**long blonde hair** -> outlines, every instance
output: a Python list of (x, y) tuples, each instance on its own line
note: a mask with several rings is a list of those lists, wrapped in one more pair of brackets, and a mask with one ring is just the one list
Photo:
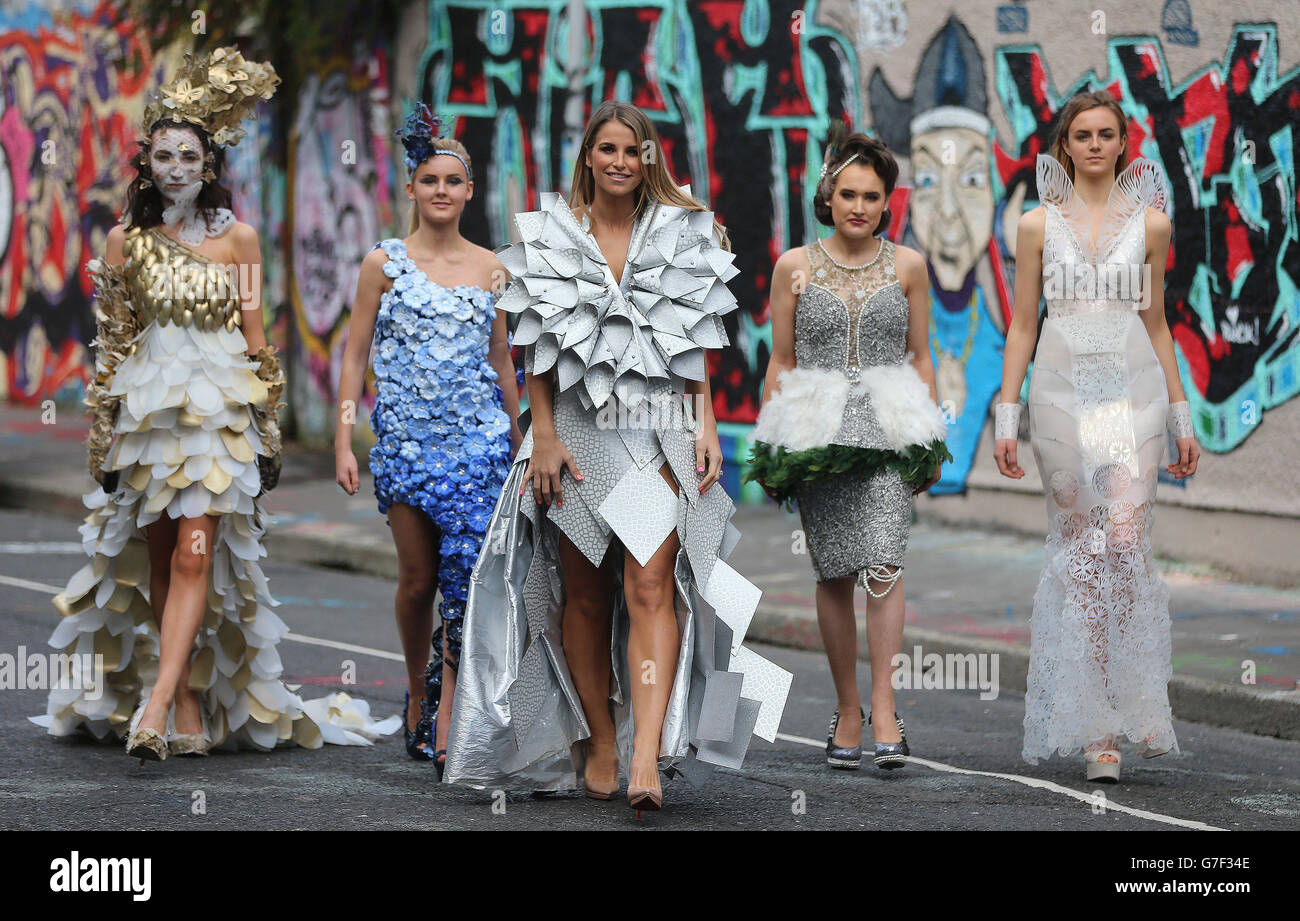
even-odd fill
[(1072, 97), (1061, 110), (1058, 120), (1057, 129), (1050, 147), (1050, 152), (1065, 169), (1072, 182), (1075, 178), (1073, 161), (1064, 149), (1072, 122), (1080, 113), (1095, 108), (1106, 108), (1114, 114), (1117, 120), (1119, 134), (1125, 141), (1124, 149), (1118, 156), (1114, 169), (1116, 178), (1128, 164), (1131, 159), (1127, 131), (1127, 118), (1119, 104), (1107, 91), (1080, 92)]
[[(637, 190), (638, 202), (634, 213), (638, 218), (649, 200), (694, 211), (710, 210), (693, 197), (682, 192), (663, 163), (662, 150), (656, 129), (651, 121), (638, 107), (622, 101), (606, 100), (595, 109), (584, 131), (578, 157), (575, 161), (569, 199), (570, 206), (588, 211), (594, 198), (595, 182), (592, 169), (585, 164), (585, 156), (592, 149), (598, 130), (610, 120), (618, 120), (633, 132), (640, 153), (642, 179)], [(725, 228), (714, 219), (714, 231), (720, 246), (728, 252), (731, 248)], [(647, 161), (645, 153), (648, 149), (654, 153)]]
[[(468, 167), (467, 174), (467, 180), (473, 182), (472, 162), (467, 150), (459, 140), (451, 137), (441, 137), (433, 139), (433, 149), (438, 150), (448, 150), (460, 155)], [(419, 229), (419, 218), (418, 203), (413, 201), (411, 205), (408, 231), (408, 235), (413, 234)], [(411, 178), (413, 178), (420, 165), (417, 165), (416, 170), (411, 172)], [(438, 154), (430, 154), (431, 157)]]

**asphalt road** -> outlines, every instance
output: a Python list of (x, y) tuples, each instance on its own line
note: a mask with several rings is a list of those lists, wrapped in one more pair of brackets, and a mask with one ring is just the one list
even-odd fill
[[(0, 695), (0, 828), (12, 829), (116, 830), (121, 829), (912, 829), (1169, 830), (1209, 826), (1228, 830), (1300, 828), (1300, 744), (1182, 721), (1175, 724), (1184, 755), (1145, 762), (1126, 758), (1122, 783), (1104, 788), (1085, 783), (1080, 759), (1058, 759), (1030, 766), (1019, 759), (1023, 696), (1005, 692), (986, 702), (973, 690), (899, 692), (915, 761), (902, 770), (886, 774), (866, 763), (860, 772), (831, 771), (820, 752), (833, 703), (828, 672), (820, 654), (760, 645), (756, 650), (796, 675), (776, 743), (754, 740), (742, 772), (719, 770), (699, 789), (679, 779), (665, 787), (665, 811), (639, 817), (621, 800), (603, 803), (572, 795), (494, 797), (490, 792), (440, 786), (431, 767), (408, 760), (397, 736), (373, 746), (230, 753), (140, 765), (117, 746), (50, 737), (25, 719), (44, 710), (44, 691), (10, 688)], [(306, 699), (340, 689), (369, 700), (376, 715), (399, 712), (404, 687), (389, 584), (364, 575), (268, 561), (265, 567), (282, 617), (298, 637), (351, 644), (389, 655), (363, 653), (287, 638), (280, 645), (286, 678)], [(16, 654), (19, 645), (42, 652), (58, 617), (41, 586), (60, 586), (84, 562), (74, 521), (0, 509), (0, 653)], [(356, 664), (356, 685), (343, 687), (339, 678), (346, 658)], [(869, 687), (864, 663), (859, 683)]]

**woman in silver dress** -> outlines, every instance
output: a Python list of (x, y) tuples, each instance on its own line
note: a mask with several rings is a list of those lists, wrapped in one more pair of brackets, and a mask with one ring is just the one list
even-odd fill
[(513, 342), (524, 345), (531, 422), (492, 517), (469, 590), (458, 684), (451, 724), (446, 779), (450, 782), (543, 790), (584, 788), (589, 797), (611, 800), (619, 790), (619, 764), (627, 766), (629, 805), (658, 810), (662, 801), (659, 770), (703, 776), (715, 765), (739, 767), (752, 733), (773, 741), (791, 676), (740, 644), (761, 593), (725, 562), (740, 534), (729, 522), (735, 506), (717, 483), (722, 459), (709, 389), (706, 350), (728, 344), (720, 316), (737, 306), (725, 283), (736, 274), (725, 233), (705, 208), (670, 179), (652, 122), (633, 105), (606, 101), (592, 114), (575, 167), (570, 200), (543, 193), (541, 210), (515, 216), (522, 241), (499, 253), (512, 278), (496, 307), (520, 315)]
[[(1164, 272), (1171, 236), (1162, 171), (1148, 159), (1127, 160), (1127, 119), (1109, 93), (1097, 92), (1076, 95), (1063, 109), (1051, 155), (1037, 157), (1039, 207), (1024, 214), (1018, 226), (1015, 309), (1006, 342), (1000, 404), (996, 406), (995, 456), (1001, 474), (1017, 479), (1025, 475), (1017, 460), (1019, 396), (1030, 359), (1036, 360), (1028, 395), (1031, 442), (1046, 494), (1049, 524), (1045, 566), (1033, 604), (1023, 757), (1031, 763), (1054, 754), (1084, 753), (1087, 779), (1115, 783), (1121, 769), (1117, 738), (1128, 737), (1146, 758), (1177, 749), (1167, 692), (1171, 661), (1168, 589), (1152, 560), (1151, 531), (1155, 490), (1167, 426), (1177, 443), (1178, 458), (1165, 469), (1179, 479), (1195, 473), (1199, 455), (1163, 305)], [(1039, 295), (1046, 296), (1047, 316), (1037, 333)]]
[[(891, 220), (887, 204), (899, 172), (886, 146), (859, 133), (830, 140), (814, 200), (817, 219), (835, 230), (828, 239), (786, 251), (775, 264), (771, 293), (772, 349), (747, 478), (758, 480), (775, 500), (797, 502), (816, 579), (818, 620), (829, 661), (838, 703), (827, 737), (827, 763), (834, 768), (858, 769), (861, 759), (862, 720), (866, 717), (874, 732), (875, 764), (884, 769), (900, 768), (909, 754), (903, 722), (895, 712), (891, 662), (901, 646), (904, 614), (901, 576), (910, 522), (912, 496), (934, 484), (947, 453), (929, 348), (929, 280), (922, 255), (882, 237)], [(859, 582), (867, 590), (867, 630), (872, 676), (871, 711), (881, 717), (873, 720), (862, 713), (856, 673), (857, 643), (853, 592)]]

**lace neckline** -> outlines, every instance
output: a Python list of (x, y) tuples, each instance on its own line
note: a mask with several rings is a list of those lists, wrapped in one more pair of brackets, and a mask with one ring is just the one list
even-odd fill
[(191, 247), (200, 246), (206, 238), (222, 236), (236, 221), (233, 212), (225, 208), (219, 208), (208, 211), (201, 211), (195, 207), (193, 201), (181, 204), (175, 204), (165, 208), (162, 215), (163, 223), (169, 229), (175, 228), (177, 239)]
[(828, 260), (838, 268), (853, 271), (864, 270), (870, 268), (876, 263), (884, 249), (885, 245), (885, 241), (883, 237), (878, 237), (878, 246), (875, 254), (868, 262), (857, 265), (848, 265), (837, 261), (824, 245), (823, 240), (817, 239), (817, 245)]

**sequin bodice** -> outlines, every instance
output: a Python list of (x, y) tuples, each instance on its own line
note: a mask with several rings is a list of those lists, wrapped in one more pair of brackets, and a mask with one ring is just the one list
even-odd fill
[(811, 276), (796, 302), (795, 335), (796, 360), (799, 367), (842, 370), (850, 379), (856, 379), (863, 367), (900, 364), (905, 359), (909, 306), (895, 273), (895, 247), (890, 241), (882, 239), (876, 257), (862, 266), (846, 266), (835, 261), (819, 241), (807, 247)]
[(160, 325), (191, 326), (199, 330), (214, 331), (224, 326), (231, 331), (241, 324), (241, 307), (237, 284), (226, 268), (154, 228), (132, 227), (126, 230), (123, 246), (124, 267), (133, 309), (141, 330), (156, 321)]

